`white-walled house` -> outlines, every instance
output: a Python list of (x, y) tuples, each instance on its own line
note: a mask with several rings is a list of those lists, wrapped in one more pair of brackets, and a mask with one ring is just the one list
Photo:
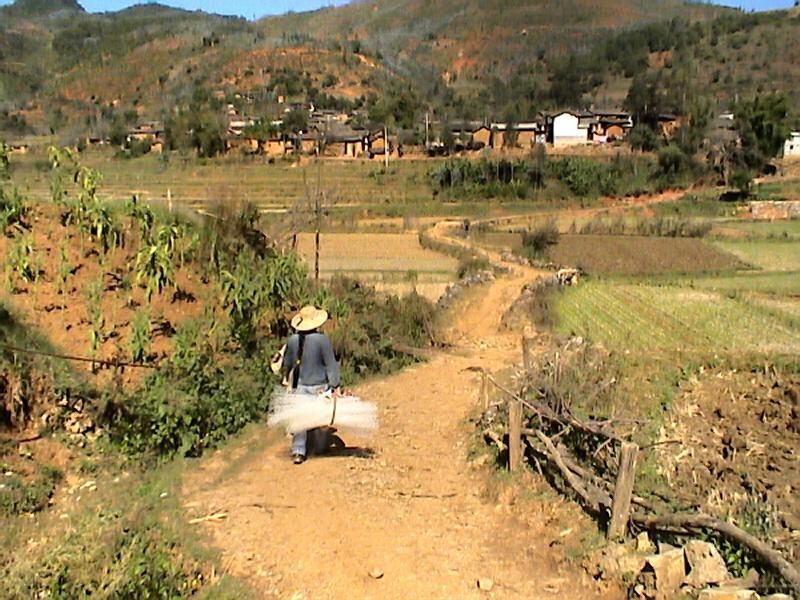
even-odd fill
[(562, 111), (557, 113), (551, 113), (547, 118), (548, 142), (555, 147), (563, 146), (584, 144), (589, 141), (590, 122), (580, 113), (569, 111)]
[(800, 131), (793, 131), (785, 142), (783, 152), (784, 157), (800, 157)]

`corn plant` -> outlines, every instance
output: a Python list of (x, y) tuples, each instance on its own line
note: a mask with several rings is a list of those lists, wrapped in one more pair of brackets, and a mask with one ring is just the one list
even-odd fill
[(76, 174), (75, 172), (76, 164), (73, 152), (68, 148), (61, 148), (54, 146), (48, 147), (48, 160), (51, 166), (50, 190), (52, 199), (55, 204), (62, 205), (66, 203), (66, 199), (67, 193), (65, 183), (66, 175), (69, 174), (69, 179), (74, 179)]
[(72, 273), (72, 266), (69, 261), (65, 246), (61, 243), (59, 255), (59, 261), (57, 269), (58, 294), (62, 295), (66, 295), (67, 291), (67, 282)]
[(294, 254), (280, 254), (266, 259), (258, 260), (252, 252), (242, 250), (236, 256), (233, 268), (220, 270), (220, 283), (222, 294), (222, 305), (230, 317), (231, 335), (243, 346), (249, 346), (255, 342), (258, 326), (268, 312), (283, 312), (293, 305), (297, 304), (299, 299), (305, 296), (306, 270)]
[(25, 205), (19, 191), (15, 188), (9, 192), (0, 187), (0, 230), (4, 231), (12, 226), (18, 230), (25, 229), (26, 227), (24, 220), (28, 212), (28, 207)]
[(157, 232), (156, 238), (147, 240), (142, 246), (137, 254), (136, 267), (136, 275), (137, 281), (140, 285), (144, 282), (146, 289), (146, 298), (149, 303), (154, 291), (161, 292), (163, 288), (174, 283), (173, 256), (173, 247), (170, 242), (171, 238), (169, 233), (161, 233), (165, 226)]
[(132, 322), (131, 338), (129, 344), (131, 360), (136, 363), (141, 363), (145, 361), (149, 353), (151, 342), (151, 322), (149, 310), (140, 310), (135, 313)]
[(83, 218), (82, 227), (86, 229), (92, 237), (100, 243), (104, 254), (108, 252), (111, 248), (118, 245), (120, 238), (120, 232), (107, 205), (94, 196), (87, 204), (83, 210)]
[(155, 219), (153, 212), (148, 206), (140, 203), (137, 196), (133, 195), (125, 204), (125, 212), (132, 220), (134, 224), (138, 226), (141, 239), (149, 238)]
[(88, 284), (85, 290), (89, 320), (91, 328), (90, 333), (90, 354), (92, 358), (96, 357), (100, 346), (105, 340), (106, 336), (104, 332), (105, 320), (102, 311), (101, 303), (104, 286), (101, 275), (97, 280)]
[(19, 237), (16, 243), (12, 247), (7, 258), (6, 265), (7, 283), (10, 291), (14, 289), (14, 280), (16, 276), (23, 281), (30, 283), (35, 281), (38, 276), (38, 264), (36, 260), (32, 239), (30, 236)]

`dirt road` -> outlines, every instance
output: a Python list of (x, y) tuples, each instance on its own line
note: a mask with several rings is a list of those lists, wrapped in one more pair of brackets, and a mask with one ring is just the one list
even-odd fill
[[(226, 519), (202, 524), (223, 551), (225, 570), (247, 578), (262, 597), (323, 599), (490, 598), (601, 598), (579, 566), (565, 561), (563, 544), (576, 530), (577, 508), (555, 498), (516, 500), (514, 494), (523, 486), (497, 485), (484, 469), (469, 462), (470, 418), (476, 411), (479, 376), (468, 367), (501, 368), (519, 361), (519, 335), (499, 332), (499, 320), (525, 283), (539, 275), (530, 269), (511, 264), (512, 273), (478, 289), (459, 305), (450, 338), (455, 348), (390, 377), (365, 383), (356, 393), (379, 404), (381, 429), (373, 440), (345, 440), (351, 445), (361, 444), (342, 455), (313, 458), (300, 466), (290, 464), (287, 441), (260, 429), (237, 444), (210, 457), (185, 483), (185, 506), (190, 517), (224, 511)], [(477, 580), (491, 580), (490, 590), (480, 590)]]

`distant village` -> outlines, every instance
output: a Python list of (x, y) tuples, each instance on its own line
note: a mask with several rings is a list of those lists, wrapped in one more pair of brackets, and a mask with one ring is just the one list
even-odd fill
[[(555, 149), (579, 146), (600, 146), (624, 141), (634, 125), (632, 114), (619, 110), (578, 110), (566, 109), (539, 113), (536, 118), (514, 123), (463, 120), (447, 122), (431, 120), (427, 117), (419, 125), (419, 131), (425, 134), (404, 137), (396, 130), (356, 125), (359, 115), (326, 109), (317, 109), (311, 104), (293, 104), (286, 107), (285, 112), (299, 111), (307, 115), (307, 126), (295, 133), (281, 133), (283, 122), (280, 118), (265, 124), (258, 119), (241, 114), (232, 104), (227, 104), (224, 152), (277, 157), (296, 155), (373, 159), (408, 155), (433, 157), (459, 153), (475, 153), (487, 150), (528, 150), (539, 144)], [(164, 125), (159, 121), (142, 121), (127, 131), (126, 143), (144, 145), (146, 153), (162, 153), (167, 146)], [(733, 113), (719, 114), (713, 121), (710, 134), (711, 140), (728, 141), (735, 138)], [(684, 123), (686, 118), (662, 113), (658, 118), (658, 132), (664, 140), (669, 140)], [(784, 143), (783, 156), (800, 158), (800, 132), (794, 131)], [(111, 145), (108, 138), (88, 137), (80, 141), (83, 147)], [(29, 147), (23, 144), (10, 144), (11, 153), (26, 153)]]

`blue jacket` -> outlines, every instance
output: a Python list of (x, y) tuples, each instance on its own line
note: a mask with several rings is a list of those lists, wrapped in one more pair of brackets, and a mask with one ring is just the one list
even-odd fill
[[(312, 332), (304, 335), (304, 340), (302, 356), (300, 362), (299, 379), (298, 383), (304, 385), (327, 385), (332, 388), (338, 387), (340, 383), (340, 373), (330, 340), (324, 333)], [(288, 341), (282, 364), (283, 373), (287, 373), (297, 364), (301, 334), (293, 334)]]

